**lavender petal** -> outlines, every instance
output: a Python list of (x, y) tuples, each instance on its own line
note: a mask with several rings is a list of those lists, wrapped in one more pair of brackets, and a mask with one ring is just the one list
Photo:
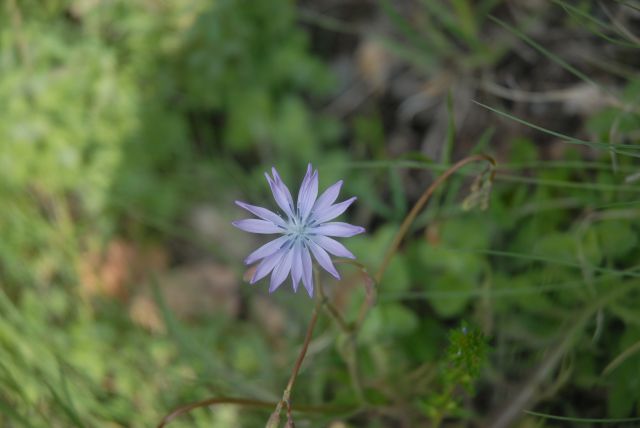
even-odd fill
[(270, 256), (263, 259), (257, 267), (255, 272), (250, 282), (252, 284), (253, 284), (268, 275), (280, 261), (285, 253), (286, 249), (281, 249)]
[(308, 293), (310, 297), (313, 297), (314, 284), (313, 283), (313, 273), (312, 262), (310, 254), (308, 248), (301, 248), (302, 272), (302, 279), (304, 286)]
[(275, 267), (271, 276), (271, 280), (269, 290), (270, 294), (277, 289), (284, 281), (289, 274), (292, 266), (293, 252), (291, 249), (287, 249), (285, 253), (280, 261)]
[(346, 247), (339, 242), (333, 239), (329, 238), (325, 236), (316, 236), (311, 239), (316, 243), (325, 250), (329, 253), (333, 255), (338, 257), (342, 257), (352, 259), (356, 258)]
[(319, 225), (313, 228), (312, 232), (319, 235), (339, 237), (351, 237), (364, 232), (365, 230), (363, 227), (357, 226), (342, 222), (330, 222)]
[(274, 178), (275, 183), (279, 186), (281, 191), (284, 195), (291, 210), (293, 211), (294, 205), (291, 193), (288, 187), (284, 183), (276, 169), (272, 166), (272, 175)]
[(280, 227), (273, 223), (269, 221), (256, 219), (245, 219), (241, 220), (233, 221), (232, 225), (244, 231), (252, 233), (265, 234), (270, 234), (281, 233), (285, 231)]
[(286, 243), (289, 238), (288, 236), (282, 236), (263, 245), (254, 251), (246, 258), (244, 262), (246, 265), (250, 265), (259, 260), (269, 256), (277, 252)]
[(312, 210), (312, 212), (317, 212), (323, 211), (330, 207), (334, 203), (338, 196), (340, 191), (343, 184), (342, 179), (325, 190), (316, 201)]
[(313, 216), (317, 223), (323, 223), (333, 219), (342, 214), (357, 198), (353, 196), (352, 198), (331, 206), (327, 208), (322, 210), (314, 211)]
[(277, 225), (282, 227), (286, 227), (286, 223), (280, 216), (273, 212), (265, 208), (256, 206), (239, 201), (235, 201), (236, 205), (237, 205), (264, 220), (269, 221)]
[(318, 174), (317, 170), (312, 173), (312, 168), (310, 163), (308, 166), (307, 172), (299, 189), (297, 205), (299, 215), (302, 220), (306, 219), (310, 212), (316, 200), (318, 192)]
[(340, 279), (340, 275), (335, 268), (327, 252), (321, 247), (312, 241), (309, 241), (309, 247), (315, 258), (323, 269), (324, 269), (337, 279)]
[(274, 177), (278, 177), (273, 179), (265, 172), (265, 176), (268, 182), (275, 200), (279, 207), (291, 218), (293, 218), (293, 203), (291, 195), (287, 187), (281, 182), (277, 173), (274, 168)]
[(292, 249), (293, 253), (293, 257), (291, 271), (292, 283), (294, 291), (297, 292), (299, 284), (302, 278), (303, 273), (303, 269), (301, 255), (301, 245), (297, 242)]

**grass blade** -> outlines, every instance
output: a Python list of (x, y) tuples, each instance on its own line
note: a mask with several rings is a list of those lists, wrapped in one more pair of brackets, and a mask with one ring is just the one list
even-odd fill
[(561, 139), (571, 144), (581, 145), (597, 149), (611, 150), (619, 154), (633, 157), (640, 158), (640, 153), (619, 150), (618, 148), (638, 149), (639, 145), (625, 144), (616, 144), (615, 146), (607, 143), (586, 141), (569, 136), (543, 127), (532, 123), (518, 117), (492, 107), (475, 100), (471, 100), (476, 104), (504, 117), (531, 128), (556, 137)]
[(624, 418), (610, 418), (606, 419), (590, 418), (581, 418), (561, 416), (554, 415), (541, 413), (527, 410), (524, 410), (524, 412), (530, 415), (540, 417), (547, 419), (561, 421), (568, 421), (576, 423), (593, 424), (615, 424), (636, 422), (640, 422), (640, 417)]
[(606, 88), (604, 88), (585, 74), (576, 68), (557, 55), (551, 52), (535, 41), (518, 29), (510, 25), (498, 18), (492, 15), (488, 15), (490, 19), (518, 37), (560, 66), (582, 80), (608, 92)]
[(640, 340), (628, 348), (615, 358), (612, 362), (607, 365), (603, 371), (603, 376), (611, 372), (626, 360), (634, 354), (640, 351)]
[[(563, 8), (570, 15), (572, 15), (584, 20), (592, 23), (599, 27), (619, 34), (623, 36), (625, 34), (613, 26), (599, 20), (580, 9), (561, 0), (553, 0), (553, 2)], [(631, 41), (625, 40), (621, 40), (611, 37), (601, 31), (595, 30), (591, 30), (596, 34), (611, 43), (627, 47), (639, 49), (640, 45)]]

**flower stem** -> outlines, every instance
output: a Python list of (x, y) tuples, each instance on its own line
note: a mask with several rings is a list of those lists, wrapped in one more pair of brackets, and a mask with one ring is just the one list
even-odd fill
[[(354, 390), (360, 403), (366, 403), (360, 375), (357, 356), (356, 335), (360, 326), (360, 322), (350, 325), (346, 322), (344, 318), (333, 304), (325, 295), (322, 286), (318, 285), (318, 294), (321, 301), (333, 319), (338, 325), (340, 329), (347, 338), (346, 346), (344, 350), (343, 358), (347, 366)], [(316, 279), (316, 283), (320, 283)]]
[(354, 260), (348, 259), (338, 259), (336, 263), (350, 264), (358, 268), (362, 277), (365, 291), (365, 298), (360, 307), (356, 321), (351, 324), (350, 328), (353, 334), (357, 332), (361, 326), (370, 308), (374, 306), (376, 299), (376, 285), (375, 281), (368, 272), (367, 268), (362, 264)]
[(270, 428), (278, 426), (283, 405), (286, 405), (288, 418), (291, 423), (291, 410), (290, 398), (292, 390), (296, 380), (303, 361), (306, 355), (313, 333), (317, 320), (320, 306), (322, 305), (322, 299), (319, 298), (316, 303), (306, 333), (304, 342), (293, 369), (287, 385), (283, 393), (282, 398), (278, 403), (274, 411), (268, 421), (266, 427)]
[(393, 256), (397, 251), (404, 237), (417, 216), (428, 201), (436, 189), (454, 173), (467, 164), (478, 161), (486, 161), (490, 163), (493, 168), (497, 164), (492, 157), (482, 154), (477, 154), (465, 158), (459, 161), (448, 169), (431, 184), (425, 191), (404, 220), (400, 227), (384, 257), (383, 261), (375, 275), (376, 284), (380, 282)]
[[(353, 327), (348, 325), (343, 316), (339, 312), (333, 303), (328, 299), (324, 293), (322, 286), (318, 285), (318, 291), (318, 295), (322, 304), (327, 310), (330, 315), (336, 322), (340, 328), (345, 334), (349, 334), (353, 331)], [(317, 285), (319, 283), (316, 281)]]

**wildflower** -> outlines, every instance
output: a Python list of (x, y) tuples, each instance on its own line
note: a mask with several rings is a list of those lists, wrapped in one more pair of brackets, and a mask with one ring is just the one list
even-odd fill
[(262, 234), (278, 234), (283, 235), (259, 247), (244, 260), (247, 265), (260, 261), (250, 282), (253, 284), (271, 273), (269, 292), (275, 291), (286, 279), (291, 274), (294, 292), (302, 281), (309, 296), (313, 296), (313, 279), (311, 254), (322, 268), (339, 280), (340, 276), (333, 264), (329, 255), (354, 259), (355, 257), (346, 247), (330, 237), (350, 237), (364, 232), (364, 228), (346, 223), (329, 221), (340, 215), (356, 200), (356, 196), (339, 203), (335, 203), (343, 183), (341, 180), (331, 186), (318, 197), (318, 170), (313, 171), (310, 163), (299, 190), (296, 206), (287, 187), (282, 181), (275, 168), (272, 168), (272, 178), (267, 172), (265, 175), (277, 204), (285, 215), (280, 215), (264, 208), (237, 201), (236, 204), (260, 218), (239, 220), (232, 223), (235, 227), (248, 232)]

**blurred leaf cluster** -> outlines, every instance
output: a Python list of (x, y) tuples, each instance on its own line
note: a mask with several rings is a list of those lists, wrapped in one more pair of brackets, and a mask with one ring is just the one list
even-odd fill
[[(322, 133), (309, 133), (319, 119), (311, 116), (301, 96), (326, 91), (332, 83), (322, 64), (307, 54), (305, 34), (294, 26), (294, 10), (288, 1), (263, 2), (259, 8), (249, 2), (123, 2), (64, 1), (20, 2), (10, 0), (3, 5), (2, 24), (3, 55), (1, 62), (0, 95), (3, 99), (0, 122), (2, 199), (12, 201), (0, 219), (3, 230), (8, 230), (2, 249), (5, 271), (20, 270), (20, 261), (29, 251), (48, 256), (60, 252), (60, 243), (73, 252), (80, 243), (76, 226), (107, 234), (129, 226), (122, 220), (128, 216), (152, 219), (147, 223), (168, 224), (189, 202), (206, 196), (193, 193), (194, 183), (221, 178), (211, 171), (233, 171), (233, 156), (253, 153), (260, 147), (266, 160), (281, 156), (291, 161), (310, 158), (322, 140)], [(64, 266), (61, 259), (51, 265)]]
[[(75, 0), (7, 1), (0, 6), (0, 185), (0, 227), (3, 231), (0, 247), (2, 385), (0, 424), (30, 425), (39, 419), (49, 426), (102, 426), (106, 423), (139, 426), (157, 422), (168, 407), (207, 394), (190, 383), (188, 399), (169, 376), (194, 378), (192, 362), (182, 365), (175, 360), (175, 345), (134, 328), (123, 309), (88, 306), (79, 273), (89, 254), (101, 252), (106, 242), (119, 235), (142, 241), (167, 239), (171, 226), (196, 201), (217, 200), (216, 192), (226, 191), (229, 177), (247, 174), (234, 159), (266, 161), (281, 158), (295, 164), (312, 157), (339, 129), (331, 120), (311, 113), (306, 98), (326, 92), (333, 83), (323, 64), (308, 54), (306, 34), (296, 27), (293, 3), (283, 0), (256, 3), (247, 1), (108, 1)], [(166, 402), (161, 391), (170, 386)]]

